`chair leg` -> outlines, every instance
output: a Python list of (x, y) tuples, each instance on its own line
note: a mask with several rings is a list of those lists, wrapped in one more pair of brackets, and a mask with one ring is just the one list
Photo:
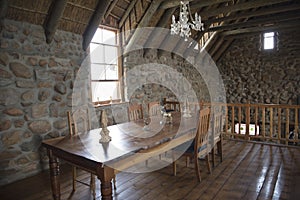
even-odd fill
[(215, 166), (215, 147), (213, 147), (211, 151), (212, 153), (212, 164), (214, 168)]
[(220, 156), (220, 160), (222, 163), (223, 159), (223, 151), (222, 144), (223, 146), (222, 142), (222, 138), (217, 144), (218, 152)]
[(116, 190), (116, 175), (114, 175), (113, 182), (114, 190)]
[(173, 161), (173, 175), (176, 176), (177, 174), (176, 161)]
[(186, 156), (186, 167), (189, 167), (190, 159), (190, 157), (188, 156)]
[(172, 154), (173, 164), (173, 175), (176, 176), (177, 175), (177, 171), (176, 160), (175, 152), (173, 150)]
[(95, 174), (94, 176), (91, 172), (90, 186), (90, 190), (91, 189), (93, 195), (93, 199), (97, 198), (96, 197), (95, 186)]
[(72, 180), (73, 178), (72, 182), (73, 181), (72, 185), (73, 187), (73, 191), (75, 191), (76, 187), (76, 180), (77, 174), (76, 167), (74, 166), (72, 166)]
[(208, 153), (206, 156), (207, 168), (210, 174), (212, 174), (212, 171), (210, 166), (210, 162), (209, 158), (210, 160), (209, 155)]
[(195, 171), (199, 182), (201, 182), (201, 179), (200, 168), (198, 156), (196, 155), (194, 159), (195, 167)]

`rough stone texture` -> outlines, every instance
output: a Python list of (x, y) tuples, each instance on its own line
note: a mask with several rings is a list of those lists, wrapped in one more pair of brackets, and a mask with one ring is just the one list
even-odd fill
[[(85, 54), (81, 47), (82, 36), (56, 30), (55, 39), (51, 44), (46, 44), (43, 27), (4, 20), (5, 25), (3, 31), (10, 34), (0, 34), (0, 65), (1, 69), (0, 94), (0, 186), (34, 174), (42, 170), (42, 166), (47, 166), (47, 155), (44, 148), (40, 148), (41, 140), (61, 136), (68, 134), (66, 111), (71, 110), (73, 97), (80, 99), (87, 96), (88, 92), (83, 90), (73, 95), (73, 88), (76, 88), (75, 78)], [(280, 33), (279, 51), (274, 54), (270, 53), (263, 53), (257, 50), (259, 46), (258, 42), (259, 36), (244, 38), (235, 42), (223, 56), (222, 60), (217, 64), (219, 68), (226, 87), (227, 96), (227, 102), (244, 102), (248, 100), (261, 103), (294, 103), (295, 95), (300, 94), (299, 61), (299, 31), (292, 33)], [(188, 61), (177, 55), (159, 50), (138, 50), (127, 55), (124, 62), (126, 76), (132, 71), (132, 76), (126, 77), (125, 84), (125, 91), (126, 99), (133, 103), (141, 103), (149, 101), (158, 101), (164, 97), (178, 99), (183, 99), (187, 91), (195, 91), (198, 99), (208, 101), (210, 95), (208, 87), (218, 90), (220, 86), (216, 80), (211, 77), (204, 80), (209, 72), (207, 68), (201, 68), (200, 73), (191, 66), (199, 61)], [(121, 123), (128, 120), (127, 116), (127, 102), (121, 104), (104, 106), (91, 109), (92, 128), (99, 127), (99, 117), (103, 108), (107, 112), (109, 124)], [(190, 85), (173, 78), (178, 74), (187, 79)], [(143, 70), (137, 72), (133, 71), (134, 67), (146, 64)], [(3, 111), (14, 108), (23, 112), (7, 112)], [(155, 66), (164, 66), (159, 72), (155, 71)], [(146, 80), (150, 84), (140, 85), (142, 80)], [(17, 67), (24, 71), (25, 75), (19, 73)], [(21, 65), (13, 68), (14, 63)], [(20, 113), (15, 116), (8, 113)], [(202, 65), (207, 64), (202, 59)], [(181, 97), (174, 94), (181, 93)], [(174, 86), (174, 90), (169, 89)]]
[(5, 121), (5, 119), (1, 119), (0, 122), (0, 131), (3, 131), (8, 130), (11, 126), (11, 121), (6, 119)]
[(41, 134), (46, 133), (51, 130), (51, 123), (50, 125), (49, 121), (45, 120), (40, 120), (36, 121), (33, 121), (29, 123), (28, 128), (34, 133)]
[(38, 119), (44, 117), (49, 116), (48, 107), (49, 106), (45, 103), (43, 104), (36, 104), (32, 106), (32, 112), (31, 114), (32, 118), (36, 118)]
[(23, 111), (21, 109), (15, 108), (10, 108), (5, 110), (4, 109), (4, 113), (11, 116), (18, 116), (23, 115)]
[(16, 77), (27, 78), (31, 78), (33, 74), (31, 70), (23, 64), (15, 62), (11, 62), (13, 63), (10, 63), (10, 68), (15, 75)]
[(195, 67), (196, 63), (192, 63), (180, 56), (173, 55), (172, 53), (161, 50), (146, 50), (140, 50), (132, 52), (126, 56), (124, 61), (125, 69), (124, 68), (126, 78), (125, 82), (126, 100), (132, 103), (145, 103), (153, 101), (160, 101), (164, 98), (172, 99), (177, 101), (184, 102), (187, 97), (190, 102), (197, 102), (201, 100), (209, 100), (209, 92), (202, 75), (199, 70)]
[(300, 75), (299, 70), (300, 62), (299, 58), (300, 50), (300, 31), (286, 32), (279, 32), (279, 37), (278, 50), (259, 50), (260, 46), (260, 36), (259, 34), (243, 38), (236, 40), (233, 44), (223, 56), (221, 60), (218, 64), (226, 87), (227, 97), (227, 102), (234, 103), (244, 103), (249, 101), (252, 103), (297, 104), (297, 96), (300, 96)]
[[(0, 186), (34, 174), (42, 170), (42, 165), (47, 166), (47, 160), (43, 158), (43, 163), (41, 163), (40, 154), (47, 156), (41, 146), (41, 140), (51, 137), (57, 137), (66, 133), (68, 129), (66, 125), (67, 119), (65, 112), (72, 109), (70, 106), (72, 101), (68, 95), (73, 93), (71, 86), (75, 78), (85, 54), (81, 47), (82, 39), (80, 35), (59, 31), (56, 32), (55, 36), (59, 40), (54, 40), (51, 44), (47, 44), (42, 26), (38, 26), (14, 21), (4, 20), (4, 27), (0, 35), (0, 124)], [(71, 50), (70, 46), (74, 46), (75, 44), (76, 48)], [(54, 97), (56, 100), (59, 94), (59, 101), (53, 100)], [(53, 109), (56, 110), (53, 114)]]

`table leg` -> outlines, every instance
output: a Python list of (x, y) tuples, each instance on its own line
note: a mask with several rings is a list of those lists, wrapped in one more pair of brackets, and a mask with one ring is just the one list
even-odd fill
[[(112, 180), (114, 176), (115, 178), (114, 170), (110, 168), (106, 167), (102, 167), (100, 168), (101, 172), (99, 173), (98, 174), (98, 178), (100, 179), (101, 185), (101, 192), (102, 200), (112, 200)], [(100, 173), (100, 177), (99, 175)]]
[(50, 175), (52, 191), (53, 199), (56, 200), (60, 200), (60, 185), (59, 176), (60, 172), (59, 167), (59, 162), (56, 156), (54, 156), (51, 150), (48, 150), (49, 163), (50, 171)]
[(103, 182), (101, 180), (101, 192), (102, 200), (112, 200), (112, 185), (111, 181), (107, 181)]

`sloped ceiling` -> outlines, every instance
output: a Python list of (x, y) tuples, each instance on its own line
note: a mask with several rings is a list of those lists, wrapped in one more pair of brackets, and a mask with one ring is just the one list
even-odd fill
[[(119, 29), (122, 34), (121, 37), (122, 45), (126, 46), (142, 35), (137, 31), (133, 31), (137, 28), (148, 27), (156, 27), (169, 28), (172, 15), (178, 16), (180, 0), (64, 0), (0, 0), (0, 20), (8, 19), (27, 22), (44, 26), (46, 37), (49, 44), (52, 40), (56, 30), (63, 30), (83, 35), (83, 47), (87, 48), (99, 24)], [(247, 34), (269, 30), (290, 30), (299, 29), (300, 15), (300, 0), (194, 0), (190, 0), (191, 14), (197, 12), (201, 15), (205, 28), (203, 32), (193, 32), (191, 37), (194, 41), (191, 44), (180, 40), (174, 44), (166, 41), (168, 35), (162, 35), (155, 38), (163, 45), (171, 45), (167, 48), (175, 48), (181, 50), (183, 54), (193, 50), (195, 45), (198, 43), (202, 46), (206, 45), (206, 48), (214, 54), (217, 58), (235, 38)], [(205, 42), (211, 39), (210, 45)], [(149, 42), (146, 38), (145, 43)]]

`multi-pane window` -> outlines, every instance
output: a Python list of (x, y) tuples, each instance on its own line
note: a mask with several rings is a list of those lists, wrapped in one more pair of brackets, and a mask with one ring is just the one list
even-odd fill
[(90, 44), (91, 73), (91, 82), (92, 98), (93, 102), (100, 101), (104, 101), (112, 99), (120, 99), (119, 77), (120, 77), (119, 71), (118, 58), (118, 48), (119, 48), (117, 36), (117, 31), (113, 30), (110, 30), (99, 27), (96, 32)]

